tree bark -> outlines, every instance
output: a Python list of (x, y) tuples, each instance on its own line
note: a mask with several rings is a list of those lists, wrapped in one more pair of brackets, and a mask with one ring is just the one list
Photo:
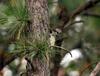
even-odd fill
[(49, 23), (48, 12), (47, 0), (27, 0), (28, 9), (29, 15), (29, 17), (31, 21), (31, 25), (29, 26), (31, 34), (30, 32), (30, 39), (33, 41), (38, 40), (39, 41), (43, 41), (47, 39), (48, 35), (48, 27)]
[[(27, 3), (28, 10), (30, 21), (30, 25), (28, 25), (29, 31), (28, 39), (32, 42), (34, 43), (34, 46), (36, 42), (44, 42), (44, 41), (48, 43), (48, 39), (49, 31), (48, 33), (49, 29), (48, 31), (49, 26), (48, 28), (49, 22), (48, 11), (47, 0), (27, 0), (26, 4)], [(44, 59), (46, 60), (41, 60), (40, 58), (36, 57), (33, 59), (32, 58), (32, 63), (35, 69), (34, 75), (33, 73), (32, 75), (33, 71), (32, 73), (30, 72), (29, 71), (28, 76), (50, 76), (49, 70), (49, 66), (47, 58)]]

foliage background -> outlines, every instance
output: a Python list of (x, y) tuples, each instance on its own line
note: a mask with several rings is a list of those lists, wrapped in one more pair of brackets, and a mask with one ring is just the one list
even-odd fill
[[(75, 44), (76, 45), (82, 38), (82, 43), (84, 47), (87, 47), (84, 50), (86, 54), (81, 61), (81, 63), (79, 59), (77, 62), (73, 62), (65, 69), (67, 73), (73, 70), (77, 70), (77, 71), (84, 68), (83, 65), (86, 66), (83, 64), (90, 62), (89, 64), (93, 64), (90, 66), (94, 67), (96, 62), (100, 61), (100, 21), (100, 3), (94, 7), (85, 12), (87, 12), (93, 15), (88, 15), (84, 14), (84, 12), (80, 14), (76, 17), (74, 21), (76, 20), (80, 20), (84, 21), (81, 23), (77, 23), (72, 25), (69, 29), (70, 30), (64, 29), (64, 30), (63, 34), (61, 36), (65, 37), (65, 38), (62, 44), (63, 47), (69, 50), (71, 50)], [(6, 51), (13, 52), (24, 51), (25, 51), (26, 48), (31, 48), (36, 46), (30, 45), (27, 40), (26, 42), (26, 46), (23, 42), (25, 41), (21, 40), (23, 36), (24, 37), (28, 35), (25, 33), (29, 19), (28, 16), (28, 14), (25, 3), (25, 0), (9, 0), (10, 2), (9, 4), (9, 2), (5, 0), (1, 0), (0, 7), (0, 46), (6, 47), (7, 45), (7, 50), (3, 50)], [(66, 9), (65, 13), (69, 15), (74, 12), (74, 10), (78, 8), (81, 5), (88, 1), (89, 0), (58, 0), (58, 3), (57, 0), (48, 0), (49, 9), (50, 21), (50, 28), (53, 29), (58, 26), (63, 24), (63, 22), (59, 17), (59, 10), (60, 12), (61, 8), (59, 8), (59, 4), (60, 5)], [(83, 76), (88, 76), (88, 74), (92, 71), (87, 68), (84, 72)], [(10, 39), (12, 43), (14, 40), (18, 40), (16, 42), (12, 44), (13, 43), (8, 44)], [(42, 53), (38, 56), (43, 56), (41, 55), (45, 52), (43, 51), (39, 51)], [(62, 56), (64, 52), (67, 52), (62, 50), (62, 52), (61, 50)], [(47, 48), (41, 48), (43, 50)], [(31, 53), (34, 55), (35, 52)], [(52, 54), (56, 53), (57, 52), (53, 52)], [(9, 66), (12, 68), (14, 68), (15, 67)], [(41, 46), (42, 45), (38, 46), (41, 47)], [(63, 18), (66, 19), (68, 18)], [(12, 69), (14, 70), (16, 69)], [(45, 44), (44, 45), (45, 47)]]

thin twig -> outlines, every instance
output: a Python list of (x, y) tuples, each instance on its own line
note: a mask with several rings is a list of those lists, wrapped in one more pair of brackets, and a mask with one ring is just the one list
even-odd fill
[(56, 46), (49, 46), (51, 47), (58, 48), (68, 52), (71, 56), (72, 58), (72, 56), (71, 52), (66, 49), (62, 47), (58, 46), (54, 45)]
[(78, 21), (70, 22), (63, 28), (67, 28), (67, 31), (69, 26), (70, 26), (70, 27), (75, 24), (78, 23), (83, 23), (85, 21), (82, 20)]
[(91, 12), (85, 12), (81, 15), (87, 16), (96, 17), (96, 18), (100, 18), (100, 14), (98, 14)]
[(70, 24), (71, 25), (73, 25), (77, 23), (83, 23), (85, 21), (81, 20), (79, 21), (75, 21)]
[[(73, 11), (71, 15), (69, 15), (69, 20), (67, 22), (64, 22), (64, 24), (62, 25), (62, 27), (58, 28), (62, 30), (65, 29), (65, 25), (66, 27), (69, 27), (74, 20), (75, 17), (81, 13), (95, 6), (95, 5), (100, 2), (100, 0), (90, 0), (88, 1), (84, 4), (79, 6), (74, 12)], [(66, 21), (66, 20), (65, 20)], [(67, 25), (67, 26), (66, 25)]]

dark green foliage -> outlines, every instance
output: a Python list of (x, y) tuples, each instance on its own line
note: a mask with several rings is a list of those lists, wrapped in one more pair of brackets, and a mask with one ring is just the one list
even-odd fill
[(25, 27), (28, 25), (29, 18), (28, 20), (28, 14), (27, 9), (25, 5), (25, 0), (15, 0), (16, 2), (14, 5), (12, 1), (11, 3), (11, 0), (3, 7), (7, 7), (5, 9), (0, 11), (0, 15), (3, 15), (1, 16), (0, 17), (0, 26), (4, 28), (8, 29), (8, 36), (10, 37), (14, 37), (15, 39), (19, 39), (24, 32), (25, 31)]

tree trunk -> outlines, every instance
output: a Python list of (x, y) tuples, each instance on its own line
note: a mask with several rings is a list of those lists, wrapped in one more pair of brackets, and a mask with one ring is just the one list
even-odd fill
[(48, 15), (48, 11), (47, 0), (27, 0), (28, 5), (27, 3), (28, 7), (29, 17), (31, 21), (30, 30), (30, 38), (32, 41), (39, 40), (37, 41), (42, 41), (47, 40), (48, 34), (48, 26), (49, 22)]
[[(30, 21), (30, 25), (28, 25), (29, 31), (28, 39), (32, 42), (33, 42), (34, 46), (36, 43), (37, 42), (47, 42), (48, 44), (48, 37), (49, 33), (48, 30), (49, 32), (48, 27), (49, 23), (48, 12), (47, 0), (27, 0), (26, 4), (27, 2), (27, 4), (29, 16), (31, 23)], [(35, 70), (34, 74), (31, 74), (31, 72), (27, 75), (29, 76), (50, 76), (49, 70), (49, 66), (47, 58), (44, 59), (46, 60), (42, 60), (38, 57), (34, 57), (36, 58), (32, 59), (32, 63), (35, 69)], [(45, 54), (46, 56), (46, 52), (45, 50)]]

